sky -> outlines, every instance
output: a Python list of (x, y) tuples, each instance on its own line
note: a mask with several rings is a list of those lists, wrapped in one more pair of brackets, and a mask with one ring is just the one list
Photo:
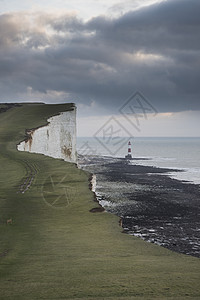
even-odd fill
[(56, 103), (75, 102), (78, 108), (77, 119), (79, 136), (94, 136), (111, 118), (113, 126), (120, 123), (132, 136), (200, 136), (200, 17), (200, 0), (194, 0), (131, 0), (118, 1), (110, 0), (57, 0), (8, 0), (0, 0), (0, 102), (33, 102)]

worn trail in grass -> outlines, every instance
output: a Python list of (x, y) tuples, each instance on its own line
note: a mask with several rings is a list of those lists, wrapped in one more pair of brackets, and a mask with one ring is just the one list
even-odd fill
[[(88, 187), (89, 174), (80, 170), (73, 164), (36, 154), (23, 153), (16, 150), (16, 144), (23, 139), (25, 128), (33, 128), (46, 123), (46, 118), (71, 107), (66, 105), (24, 105), (20, 107), (14, 107), (0, 114), (0, 259), (0, 299), (118, 299), (196, 299), (200, 298), (199, 276), (200, 266), (200, 259), (175, 253), (165, 249), (121, 233), (121, 229), (118, 225), (118, 218), (107, 213), (89, 213), (90, 209), (99, 205), (94, 202), (93, 194)], [(30, 187), (23, 194), (21, 189), (23, 183), (31, 172), (35, 174)], [(13, 224), (5, 224), (12, 217)]]

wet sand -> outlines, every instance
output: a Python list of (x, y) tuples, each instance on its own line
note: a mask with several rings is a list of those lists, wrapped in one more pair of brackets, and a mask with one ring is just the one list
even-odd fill
[(118, 159), (106, 157), (99, 157), (85, 157), (85, 160), (80, 160), (80, 165), (97, 176), (97, 186), (96, 191), (98, 199), (108, 212), (114, 213), (122, 218), (123, 232), (137, 236), (148, 242), (152, 242), (177, 252), (200, 257), (200, 185), (183, 182), (175, 179), (171, 179), (167, 174), (169, 172), (181, 172), (177, 170), (147, 166), (143, 166), (134, 164), (134, 160), (130, 161), (123, 159)]

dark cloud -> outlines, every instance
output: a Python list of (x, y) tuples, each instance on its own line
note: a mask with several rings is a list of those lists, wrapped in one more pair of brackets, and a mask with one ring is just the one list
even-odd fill
[(118, 18), (109, 18), (105, 16), (96, 17), (85, 22), (73, 15), (54, 16), (40, 13), (32, 15), (14, 14), (0, 15), (0, 86), (1, 92), (0, 101), (13, 101), (20, 100), (21, 95), (29, 101), (29, 95), (27, 91), (32, 91), (32, 97), (39, 94), (43, 95), (42, 100), (52, 99), (52, 94), (56, 94), (54, 101), (61, 101), (57, 94), (74, 96), (80, 103), (89, 104), (93, 101), (107, 108), (108, 112), (121, 106), (126, 98), (132, 93), (138, 90), (144, 94), (160, 112), (167, 111), (200, 110), (200, 87), (199, 83), (200, 73), (200, 20), (199, 16), (200, 6), (200, 0), (169, 0), (138, 10), (129, 12)]

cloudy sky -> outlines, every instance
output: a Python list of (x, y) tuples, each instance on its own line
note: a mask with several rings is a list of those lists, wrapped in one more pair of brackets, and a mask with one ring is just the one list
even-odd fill
[[(50, 103), (76, 102), (78, 107), (78, 135), (83, 136), (91, 136), (112, 116), (122, 123), (134, 136), (200, 136), (200, 5), (200, 0), (131, 0), (116, 1), (112, 0), (16, 0), (0, 0), (0, 102), (40, 101)], [(132, 108), (133, 123), (127, 117), (128, 110), (123, 114), (121, 109), (126, 103), (128, 109)], [(137, 96), (139, 91), (139, 103)]]

